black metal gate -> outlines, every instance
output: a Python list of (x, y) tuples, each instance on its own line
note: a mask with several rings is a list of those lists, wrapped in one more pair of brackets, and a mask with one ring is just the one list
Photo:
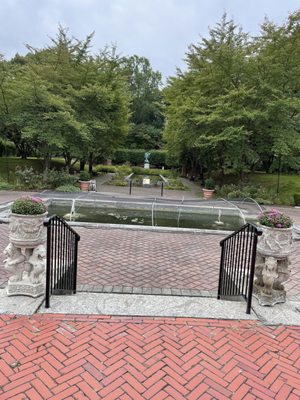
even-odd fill
[(240, 229), (227, 237), (220, 242), (221, 252), (220, 270), (218, 292), (218, 298), (243, 297), (247, 302), (246, 314), (250, 314), (251, 308), (253, 286), (256, 252), (258, 236), (262, 235), (262, 231), (254, 225), (249, 222)]
[(65, 294), (76, 293), (77, 264), (78, 248), (78, 241), (80, 240), (80, 236), (63, 220), (57, 216), (52, 216), (43, 223), (47, 228), (47, 254), (46, 277), (46, 288), (45, 307), (50, 308), (50, 298), (51, 294)]

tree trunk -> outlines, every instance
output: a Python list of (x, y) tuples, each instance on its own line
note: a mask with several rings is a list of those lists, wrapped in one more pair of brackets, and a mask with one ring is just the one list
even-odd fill
[(89, 157), (88, 164), (89, 169), (88, 170), (91, 175), (93, 172), (93, 153), (90, 153)]
[(50, 169), (50, 161), (51, 159), (49, 154), (46, 154), (44, 157), (44, 171), (46, 171)]
[(86, 161), (82, 159), (81, 161), (80, 159), (80, 171), (83, 171), (84, 170)]

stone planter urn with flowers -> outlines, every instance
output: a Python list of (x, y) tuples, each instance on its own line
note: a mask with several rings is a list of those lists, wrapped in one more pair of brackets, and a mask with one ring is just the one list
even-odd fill
[(289, 264), (290, 264), (289, 258), (292, 248), (292, 238), (293, 222), (290, 217), (276, 210), (273, 209), (262, 212), (258, 217), (258, 221), (264, 233), (258, 239), (256, 264), (255, 269), (254, 296), (256, 296), (260, 304), (266, 306), (272, 306), (278, 303), (282, 303), (286, 301), (286, 293), (283, 284), (290, 276)]
[(37, 297), (44, 294), (44, 279), (46, 259), (46, 251), (44, 246), (46, 239), (46, 229), (43, 224), (47, 213), (46, 207), (41, 198), (33, 197), (23, 197), (14, 201), (11, 207), (11, 211), (9, 227), (9, 240), (10, 242), (4, 251), (6, 258), (4, 262), (5, 269), (12, 274), (8, 280), (7, 293), (9, 296), (16, 295), (27, 295), (33, 297)]

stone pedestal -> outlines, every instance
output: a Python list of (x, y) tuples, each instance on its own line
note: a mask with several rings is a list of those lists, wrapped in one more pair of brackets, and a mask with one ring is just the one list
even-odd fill
[(19, 282), (9, 282), (7, 287), (6, 290), (8, 296), (12, 296), (21, 295), (29, 296), (35, 298), (44, 295), (45, 291), (45, 288), (44, 283), (33, 284), (29, 281), (27, 282), (23, 280)]
[(147, 162), (145, 162), (144, 165), (144, 169), (150, 169), (150, 164)]
[(290, 265), (289, 256), (291, 252), (292, 240), (292, 228), (283, 229), (277, 228), (271, 228), (263, 227), (263, 235), (258, 239), (257, 254), (255, 269), (255, 276), (256, 278), (254, 282), (253, 294), (258, 300), (260, 305), (267, 306), (273, 306), (278, 303), (284, 303), (286, 300), (286, 292), (282, 283), (289, 279), (290, 274), (289, 265)]
[(46, 237), (46, 229), (43, 224), (46, 214), (32, 216), (24, 215), (12, 214), (10, 219), (9, 232), (9, 238), (10, 242), (4, 251), (6, 258), (4, 261), (5, 269), (12, 274), (8, 281), (7, 292), (8, 296), (21, 295), (25, 295), (33, 297), (37, 297), (43, 295), (45, 290), (44, 281), (46, 265), (46, 251), (44, 244)]

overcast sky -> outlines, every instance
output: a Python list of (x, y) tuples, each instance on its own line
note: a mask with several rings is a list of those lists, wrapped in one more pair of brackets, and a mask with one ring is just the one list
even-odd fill
[(130, 55), (135, 54), (149, 58), (153, 68), (161, 71), (164, 77), (175, 74), (176, 67), (182, 68), (184, 64), (183, 59), (189, 44), (198, 42), (200, 37), (207, 35), (208, 27), (214, 26), (220, 19), (224, 11), (248, 32), (254, 34), (259, 33), (259, 25), (263, 20), (265, 16), (279, 24), (287, 17), (290, 12), (300, 9), (300, 0), (0, 0), (0, 52), (10, 59), (17, 51), (23, 55), (26, 51), (24, 43), (28, 43), (35, 47), (42, 47), (49, 43), (49, 36), (54, 37), (57, 31), (58, 23), (70, 29), (70, 33), (79, 39), (85, 38), (87, 34), (95, 31), (93, 42), (93, 51), (103, 48), (106, 44), (117, 43), (118, 51), (123, 55)]

